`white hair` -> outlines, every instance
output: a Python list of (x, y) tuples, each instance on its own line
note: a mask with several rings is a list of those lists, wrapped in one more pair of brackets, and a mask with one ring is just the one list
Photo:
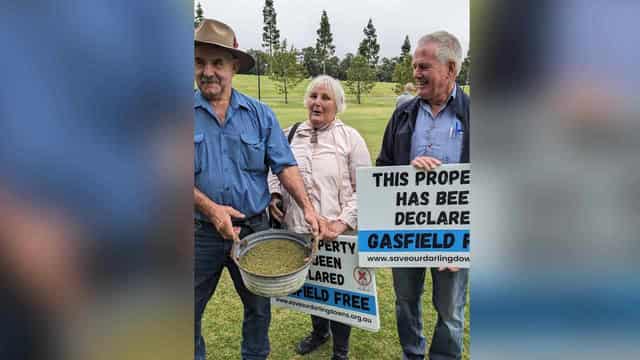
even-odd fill
[(314, 88), (320, 85), (325, 85), (335, 102), (336, 106), (336, 113), (338, 114), (344, 112), (346, 109), (346, 102), (345, 93), (340, 81), (328, 75), (319, 75), (311, 80), (308, 85), (304, 95), (304, 99), (303, 103), (306, 108), (310, 97), (310, 95)]
[(451, 33), (444, 31), (439, 31), (425, 35), (419, 39), (417, 48), (427, 45), (429, 43), (433, 43), (437, 45), (436, 56), (441, 64), (446, 64), (450, 61), (455, 63), (456, 76), (458, 75), (461, 69), (462, 59), (462, 49), (459, 40)]

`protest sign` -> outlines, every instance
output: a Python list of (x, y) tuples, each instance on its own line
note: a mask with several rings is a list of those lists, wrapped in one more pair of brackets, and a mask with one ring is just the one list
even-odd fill
[(380, 327), (376, 289), (375, 274), (372, 269), (359, 268), (357, 264), (356, 243), (356, 236), (338, 236), (335, 241), (319, 241), (318, 253), (308, 273), (307, 280), (301, 289), (285, 297), (272, 298), (272, 304), (292, 309), (343, 323), (367, 330), (378, 331)]
[(370, 167), (357, 169), (358, 209), (358, 238), (359, 266), (366, 267), (429, 267), (452, 266), (466, 268), (470, 267), (470, 206), (471, 164), (452, 164), (439, 166), (435, 171), (418, 170), (411, 166)]

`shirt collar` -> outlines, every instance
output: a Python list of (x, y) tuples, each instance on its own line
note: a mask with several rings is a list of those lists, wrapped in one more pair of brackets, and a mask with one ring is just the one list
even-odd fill
[(237, 109), (238, 107), (242, 107), (249, 110), (249, 106), (246, 97), (241, 94), (236, 90), (232, 88), (232, 92), (230, 105), (233, 109)]
[(456, 92), (457, 88), (457, 86), (458, 85), (454, 84), (452, 91), (450, 95), (450, 98), (454, 99), (456, 98), (457, 90)]
[[(455, 100), (457, 92), (457, 86), (458, 85), (454, 84), (453, 88), (446, 102), (444, 107), (448, 106), (450, 102)], [(428, 110), (430, 111), (431, 107), (432, 106), (425, 101), (421, 99), (420, 104), (420, 105), (423, 109)]]
[(194, 95), (194, 108), (202, 107), (206, 109), (207, 108), (209, 107), (208, 102), (202, 95), (200, 91), (201, 90), (195, 90)]
[[(344, 125), (342, 121), (340, 119), (336, 118), (328, 127), (320, 130), (318, 131), (324, 131), (332, 129), (335, 127), (339, 127)], [(313, 130), (308, 120), (301, 123), (298, 129), (304, 132), (312, 132)]]
[[(239, 107), (249, 108), (247, 101), (243, 96), (234, 89), (232, 89), (230, 103), (230, 108), (236, 109)], [(208, 101), (201, 94), (200, 90), (196, 90), (195, 95), (194, 108), (201, 107), (211, 110), (211, 107)]]

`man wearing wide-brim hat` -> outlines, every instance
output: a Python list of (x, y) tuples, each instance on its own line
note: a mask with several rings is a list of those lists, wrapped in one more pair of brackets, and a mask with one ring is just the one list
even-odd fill
[(226, 265), (244, 306), (241, 353), (243, 359), (266, 359), (270, 351), (268, 333), (270, 318), (270, 299), (252, 294), (244, 285), (237, 267), (229, 256), (232, 243), (254, 232), (268, 229), (268, 219), (265, 211), (270, 199), (267, 178), (270, 169), (274, 173), (303, 210), (310, 230), (318, 238), (324, 238), (325, 229), (307, 196), (296, 162), (281, 128), (272, 110), (264, 104), (239, 92), (232, 88), (232, 78), (238, 71), (251, 69), (255, 62), (250, 55), (238, 48), (238, 42), (234, 32), (227, 24), (211, 19), (203, 19), (195, 31), (195, 79), (198, 89), (195, 93), (194, 120), (194, 226), (195, 346), (195, 360), (206, 359), (205, 343), (201, 333), (201, 318), (207, 303), (213, 294), (223, 269)]

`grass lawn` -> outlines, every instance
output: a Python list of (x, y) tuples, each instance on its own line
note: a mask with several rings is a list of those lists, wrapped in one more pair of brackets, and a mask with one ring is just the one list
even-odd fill
[[(227, 270), (223, 274), (214, 296), (209, 303), (202, 322), (202, 328), (208, 351), (208, 359), (240, 359), (240, 351), (242, 312), (242, 305), (234, 289)], [(376, 270), (381, 329), (376, 333), (354, 328), (351, 335), (350, 360), (401, 359), (401, 350), (396, 330), (394, 296), (390, 269)], [(396, 97), (391, 83), (378, 83), (370, 95), (362, 97), (362, 105), (355, 104), (355, 97), (347, 95), (347, 111), (339, 116), (345, 123), (357, 129), (366, 141), (373, 161), (377, 157), (386, 124), (393, 111)], [(309, 315), (273, 306), (270, 334), (272, 352), (270, 356), (271, 360), (308, 359), (330, 359), (332, 350), (330, 341), (317, 351), (305, 356), (299, 356), (294, 351), (295, 344), (310, 332), (311, 324)], [(289, 94), (289, 104), (284, 104), (284, 96), (276, 93), (274, 84), (264, 75), (261, 79), (261, 97), (275, 112), (283, 128), (296, 122), (305, 120), (306, 112), (302, 104), (304, 91), (308, 80), (302, 83)], [(429, 344), (436, 319), (435, 312), (431, 304), (431, 278), (427, 274), (423, 301), (424, 325), (425, 335)], [(248, 95), (257, 98), (257, 77), (248, 75), (236, 75), (233, 80), (235, 88)], [(469, 359), (469, 306), (467, 306), (464, 359)]]

